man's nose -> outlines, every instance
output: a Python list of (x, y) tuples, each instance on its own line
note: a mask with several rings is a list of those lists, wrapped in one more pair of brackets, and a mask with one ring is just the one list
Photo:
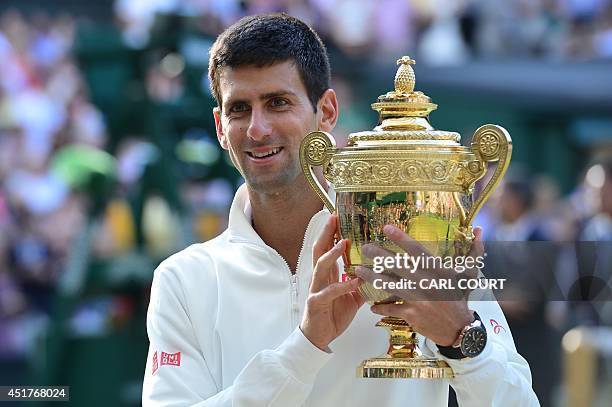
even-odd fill
[(264, 139), (270, 135), (271, 129), (269, 121), (264, 111), (260, 110), (262, 109), (253, 108), (251, 112), (251, 117), (248, 129), (247, 130), (247, 136), (253, 140), (260, 141)]

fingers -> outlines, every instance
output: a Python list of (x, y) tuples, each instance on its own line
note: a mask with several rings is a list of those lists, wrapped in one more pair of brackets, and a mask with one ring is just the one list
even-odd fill
[[(364, 255), (374, 260), (378, 257), (383, 257), (385, 261), (381, 264), (374, 261), (374, 265), (384, 265), (384, 273), (374, 273), (371, 269), (363, 267), (356, 267), (356, 275), (375, 287), (395, 296), (409, 300), (462, 300), (469, 294), (469, 290), (460, 289), (457, 280), (464, 277), (473, 278), (477, 277), (480, 269), (478, 267), (468, 266), (468, 261), (474, 264), (479, 264), (484, 256), (484, 245), (482, 241), (482, 229), (478, 227), (474, 229), (474, 238), (468, 256), (463, 255), (459, 256), (464, 263), (457, 262), (457, 268), (451, 268), (440, 258), (437, 266), (425, 266), (430, 262), (413, 262), (410, 271), (406, 261), (404, 267), (400, 266), (399, 257), (396, 262), (388, 262), (394, 266), (387, 265), (389, 258), (398, 255), (376, 244), (363, 245), (362, 251)], [(419, 242), (413, 239), (400, 229), (392, 225), (387, 225), (382, 229), (386, 236), (409, 255), (419, 259), (440, 256), (434, 256)], [(391, 284), (399, 281), (403, 284)], [(472, 257), (468, 260), (464, 257)]]
[(475, 226), (473, 230), (474, 236), (474, 240), (477, 240), (482, 241), (482, 227), (478, 226)]
[[(478, 227), (473, 229), (474, 236), (468, 256), (474, 259), (479, 258), (484, 258), (485, 252), (484, 243), (482, 240), (482, 228)], [(466, 270), (464, 275), (472, 278), (477, 278), (481, 270), (477, 267), (470, 270)]]
[(403, 249), (405, 252), (414, 256), (417, 256), (422, 254), (429, 255), (429, 251), (421, 244), (417, 241), (411, 238), (408, 234), (404, 232), (400, 229), (392, 225), (384, 225), (383, 231), (388, 238), (393, 242)]
[(410, 324), (413, 319), (412, 317), (414, 312), (410, 305), (405, 303), (400, 305), (398, 304), (379, 304), (371, 306), (371, 311), (377, 314), (385, 316), (389, 316), (403, 319)]
[[(387, 273), (375, 273), (370, 269), (366, 267), (362, 266), (356, 266), (355, 271), (356, 275), (364, 281), (373, 284), (374, 280), (378, 280), (379, 279), (383, 282), (397, 282), (401, 279), (393, 274)], [(399, 290), (385, 289), (385, 292), (389, 293), (396, 294), (404, 290)]]
[[(332, 273), (338, 273), (337, 261), (344, 253), (346, 246), (346, 240), (343, 239), (334, 245), (332, 249), (319, 256), (314, 268), (310, 292), (316, 293), (329, 285), (330, 281), (336, 281), (338, 281), (338, 276), (329, 276)], [(332, 280), (330, 277), (336, 277)]]
[(474, 237), (469, 255), (469, 256), (474, 257), (483, 256), (484, 254), (484, 244), (482, 238), (482, 228), (478, 227), (476, 227), (473, 232), (474, 232)]
[(371, 269), (364, 266), (358, 266), (356, 267), (355, 268), (355, 273), (358, 277), (367, 282), (372, 283), (375, 278), (377, 278), (378, 274), (379, 273), (374, 273)]
[(375, 243), (370, 243), (363, 245), (361, 249), (364, 256), (369, 259), (373, 259), (375, 257), (386, 257), (396, 255), (391, 251), (386, 249)]
[(318, 259), (332, 247), (334, 241), (334, 237), (337, 227), (337, 215), (332, 215), (328, 220), (328, 221), (316, 242), (313, 247), (313, 264), (317, 263)]
[(337, 298), (350, 293), (354, 292), (359, 286), (362, 281), (356, 278), (350, 280), (346, 282), (338, 282), (330, 285), (326, 287), (319, 292), (311, 295), (311, 299), (317, 301), (319, 305), (324, 304), (329, 304)]
[[(423, 253), (427, 255), (428, 251), (423, 245), (398, 228), (392, 225), (385, 225), (383, 231), (389, 239), (403, 249), (409, 254), (415, 255), (419, 255)], [(482, 239), (482, 227), (475, 227), (473, 231), (474, 237), (472, 248), (477, 250), (476, 255), (482, 255), (484, 252), (484, 245)], [(363, 247), (370, 246), (377, 247), (373, 245), (367, 245)]]
[(360, 308), (366, 301), (364, 297), (358, 292), (360, 291), (354, 291), (349, 294), (353, 297), (353, 299), (358, 307), (356, 308)]
[(371, 284), (374, 289), (384, 291), (386, 294), (409, 301), (434, 301), (463, 300), (467, 294), (463, 290), (458, 288), (457, 284), (452, 279), (456, 277), (456, 273), (443, 275), (439, 272), (434, 271), (430, 273), (407, 273), (401, 276), (393, 273), (375, 273), (366, 267), (360, 266), (355, 268), (356, 275), (362, 280)]

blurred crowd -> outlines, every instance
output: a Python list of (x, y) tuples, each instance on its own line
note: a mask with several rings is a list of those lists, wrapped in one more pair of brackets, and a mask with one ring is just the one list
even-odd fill
[[(77, 29), (75, 20), (68, 15), (49, 16), (43, 12), (26, 17), (14, 9), (0, 15), (0, 166), (0, 361), (21, 360), (32, 355), (53, 314), (59, 286), (71, 258), (82, 256), (111, 259), (132, 250), (137, 244), (136, 228), (133, 210), (124, 196), (134, 190), (147, 164), (157, 153), (151, 143), (128, 137), (111, 154), (108, 143), (109, 136), (105, 116), (93, 103), (84, 75), (76, 60), (73, 49)], [(154, 194), (149, 198), (142, 214), (148, 234), (151, 251), (147, 254), (155, 258), (166, 255), (184, 241), (176, 236), (179, 226), (167, 203)], [(84, 311), (75, 310), (73, 331), (87, 330), (100, 317), (89, 312), (87, 303)], [(89, 246), (79, 254), (75, 248), (85, 235)], [(145, 263), (141, 270), (147, 280), (150, 276), (154, 265)], [(148, 80), (148, 90), (155, 89), (155, 80)], [(213, 225), (210, 233), (215, 234), (218, 228)], [(88, 267), (88, 260), (79, 264)]]
[(26, 19), (18, 12), (12, 11), (0, 15), (0, 142), (0, 358), (21, 357), (31, 345), (24, 336), (33, 321), (42, 321), (49, 311), (52, 292), (63, 267), (74, 237), (84, 219), (86, 198), (73, 189), (68, 177), (56, 168), (58, 153), (71, 144), (82, 144), (101, 149), (105, 142), (104, 120), (98, 110), (89, 101), (86, 86), (71, 53), (75, 28), (74, 21), (68, 16), (50, 18), (42, 14)]
[[(146, 137), (126, 138), (110, 151), (107, 119), (94, 102), (73, 51), (78, 22), (68, 15), (23, 14), (10, 10), (0, 16), (0, 210), (0, 362), (32, 356), (35, 337), (48, 326), (57, 287), (80, 234), (94, 215), (92, 189), (96, 174), (119, 181), (112, 190), (101, 188), (115, 198), (125, 197), (138, 188), (146, 160), (159, 153)], [(161, 14), (196, 17), (198, 29), (212, 37), (241, 16), (259, 12), (286, 11), (314, 25), (331, 49), (353, 60), (389, 59), (413, 49), (419, 61), (435, 65), (456, 64), (472, 58), (534, 58), (580, 60), (612, 57), (612, 0), (445, 0), (116, 0), (115, 14), (125, 45), (132, 50), (147, 47)], [(496, 194), (476, 222), (484, 226), (486, 240), (547, 240), (567, 243), (558, 260), (556, 283), (569, 290), (579, 274), (574, 241), (612, 241), (612, 165), (606, 160), (590, 165), (571, 194), (563, 197), (552, 179), (512, 176)], [(181, 184), (181, 199), (188, 209), (183, 223), (192, 223), (187, 233), (163, 199), (155, 196), (149, 202), (149, 222), (143, 222), (150, 235), (162, 236), (160, 256), (178, 243), (210, 237), (223, 228), (234, 184), (221, 179), (204, 184), (188, 182)], [(574, 308), (552, 302), (530, 309), (507, 302), (504, 306), (512, 325), (536, 321), (559, 347), (559, 335), (577, 324), (612, 325), (612, 310), (606, 307)], [(93, 235), (93, 255), (111, 257), (135, 246), (134, 215), (124, 199), (106, 200), (101, 223)], [(176, 99), (186, 87), (176, 72), (182, 72), (186, 58), (173, 51), (150, 66), (144, 79), (146, 91), (153, 101), (166, 102)], [(364, 130), (368, 122), (350, 107), (355, 99), (349, 77), (335, 76), (334, 81), (343, 108), (340, 126), (347, 130)], [(190, 140), (177, 148), (176, 155), (191, 156), (199, 154), (202, 166), (221, 155), (217, 147)], [(526, 357), (545, 375), (548, 371), (536, 349)], [(192, 209), (204, 201), (216, 211), (193, 217)], [(528, 349), (534, 338), (521, 339), (521, 329), (516, 330), (518, 349)], [(547, 375), (554, 382), (541, 391), (548, 393), (559, 379), (558, 375)]]
[(255, 13), (285, 11), (300, 18), (314, 26), (328, 44), (332, 44), (348, 55), (373, 59), (399, 55), (409, 49), (420, 62), (435, 65), (457, 64), (471, 58), (502, 58), (531, 57), (561, 60), (576, 60), (612, 57), (612, 2), (607, 0), (382, 0), (374, 2), (369, 0), (116, 0), (115, 12), (123, 28), (126, 41), (134, 47), (144, 46), (147, 42), (157, 14), (175, 14), (198, 17), (202, 29), (214, 36), (224, 28), (242, 16)]
[(555, 182), (544, 176), (529, 176), (514, 166), (474, 223), (482, 227), (487, 257), (485, 271), (486, 276), (508, 278), (508, 287), (497, 295), (512, 331), (516, 346), (531, 365), (534, 387), (542, 406), (559, 405), (563, 396), (561, 390), (563, 354), (562, 339), (565, 333), (578, 326), (585, 327), (612, 326), (612, 162), (611, 157), (603, 157), (589, 165), (577, 186), (566, 196), (562, 196)]

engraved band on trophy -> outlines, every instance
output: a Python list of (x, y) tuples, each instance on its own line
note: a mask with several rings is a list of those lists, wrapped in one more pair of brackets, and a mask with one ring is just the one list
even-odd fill
[[(345, 267), (347, 274), (354, 275), (354, 267), (362, 263), (361, 247), (368, 243), (389, 244), (381, 229), (388, 223), (400, 228), (416, 240), (429, 243), (428, 249), (436, 256), (454, 255), (456, 250), (455, 242), (460, 240), (462, 250), (467, 253), (473, 238), (471, 222), (501, 180), (509, 165), (512, 149), (511, 139), (506, 130), (499, 126), (487, 124), (481, 127), (474, 133), (470, 148), (460, 145), (461, 136), (454, 132), (435, 130), (429, 122), (429, 114), (438, 107), (422, 92), (414, 91), (415, 75), (411, 65), (415, 61), (406, 56), (396, 61), (399, 66), (395, 78), (395, 90), (380, 96), (371, 107), (379, 113), (379, 123), (373, 130), (349, 134), (347, 147), (338, 149), (332, 136), (324, 132), (311, 132), (301, 143), (300, 157), (302, 168), (308, 182), (330, 211), (338, 213), (341, 237), (350, 241)], [(446, 361), (424, 356), (418, 346), (417, 334), (404, 320), (385, 316), (377, 325), (386, 328), (390, 335), (389, 349), (383, 356), (367, 359), (358, 368), (358, 377), (385, 378), (418, 378), (445, 379), (454, 377), (452, 370)], [(387, 293), (364, 282), (359, 291), (369, 303), (394, 301)], [(312, 168), (318, 166), (322, 167), (325, 179), (333, 184), (336, 194), (335, 206), (320, 184)], [(485, 175), (490, 162), (498, 162), (494, 174), (474, 202), (474, 184)]]

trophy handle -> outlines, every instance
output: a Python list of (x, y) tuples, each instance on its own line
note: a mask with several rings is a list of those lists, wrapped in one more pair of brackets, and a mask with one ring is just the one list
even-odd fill
[(310, 133), (302, 140), (300, 148), (300, 159), (302, 170), (308, 182), (312, 188), (317, 194), (331, 213), (335, 212), (335, 207), (325, 190), (320, 183), (314, 172), (313, 167), (320, 166), (324, 167), (328, 165), (336, 146), (334, 138), (328, 133), (320, 131), (315, 131)]
[(472, 138), (471, 149), (478, 159), (483, 165), (484, 170), (481, 177), (486, 174), (487, 163), (499, 161), (496, 169), (491, 179), (486, 185), (474, 203), (467, 216), (464, 226), (469, 226), (490, 196), (500, 183), (509, 165), (512, 153), (512, 141), (510, 135), (503, 127), (490, 124), (486, 124), (477, 129)]

